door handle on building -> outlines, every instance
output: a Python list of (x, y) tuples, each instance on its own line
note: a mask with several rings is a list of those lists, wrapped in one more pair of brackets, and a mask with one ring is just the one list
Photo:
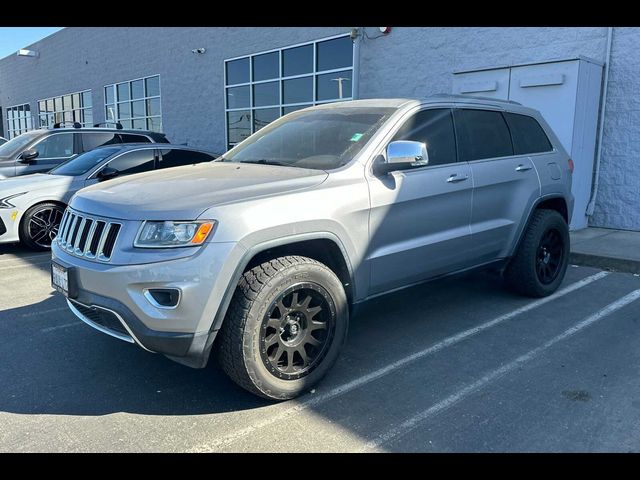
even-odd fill
[(531, 170), (532, 167), (530, 166), (526, 166), (522, 164), (521, 164), (516, 167), (515, 171), (519, 172), (523, 172), (526, 171)]

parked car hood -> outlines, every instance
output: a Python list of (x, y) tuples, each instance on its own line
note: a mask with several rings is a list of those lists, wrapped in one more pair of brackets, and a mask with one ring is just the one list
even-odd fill
[(58, 175), (52, 175), (40, 173), (2, 179), (0, 182), (0, 198), (17, 193), (30, 192), (42, 189), (51, 190), (70, 186), (75, 177)]
[(324, 181), (328, 174), (323, 171), (291, 167), (214, 162), (144, 173), (111, 180), (105, 184), (97, 184), (82, 190), (75, 195), (70, 204), (74, 208), (85, 213), (126, 220), (194, 220), (207, 209), (220, 204), (230, 203), (312, 187)]

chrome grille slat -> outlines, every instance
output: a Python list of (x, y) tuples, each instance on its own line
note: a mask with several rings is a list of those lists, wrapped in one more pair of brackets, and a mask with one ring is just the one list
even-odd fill
[(85, 255), (90, 252), (90, 248), (96, 228), (98, 222), (97, 220), (92, 222), (90, 229), (88, 233), (87, 238), (85, 243), (85, 247), (82, 253), (84, 255)]
[(58, 234), (61, 238), (66, 225), (65, 222), (67, 221), (68, 217), (68, 210), (65, 210), (64, 214), (63, 212), (63, 217), (61, 220), (58, 230)]
[(87, 219), (84, 217), (80, 217), (82, 218), (75, 232), (73, 242), (73, 249), (74, 253), (79, 254), (79, 246), (82, 235), (82, 230), (83, 232)]
[(56, 239), (62, 249), (75, 256), (98, 260), (102, 262), (110, 261), (122, 227), (122, 223), (88, 215), (78, 214), (68, 208), (63, 216), (60, 233)]
[(67, 221), (65, 225), (65, 229), (63, 233), (60, 237), (61, 241), (63, 242), (63, 246), (65, 246), (67, 242), (68, 233), (73, 222), (74, 216), (71, 212), (69, 212)]
[(58, 237), (60, 243), (63, 247), (66, 243), (66, 235), (70, 225), (72, 218), (72, 214), (67, 210), (65, 214), (66, 217), (65, 222), (63, 229), (61, 229), (60, 234)]
[(73, 238), (75, 230), (80, 218), (78, 215), (75, 215), (69, 231), (67, 237), (66, 243), (66, 247), (67, 251), (72, 250), (73, 246), (72, 244), (73, 242)]

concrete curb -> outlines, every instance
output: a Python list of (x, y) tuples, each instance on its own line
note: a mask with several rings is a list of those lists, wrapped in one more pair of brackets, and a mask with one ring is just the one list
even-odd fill
[(594, 267), (609, 270), (628, 273), (640, 274), (640, 260), (634, 260), (625, 258), (611, 257), (575, 252), (571, 252), (569, 260), (569, 263), (582, 266)]

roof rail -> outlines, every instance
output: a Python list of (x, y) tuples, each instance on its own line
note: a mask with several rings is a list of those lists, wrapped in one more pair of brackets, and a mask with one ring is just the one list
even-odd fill
[(55, 129), (62, 128), (63, 125), (67, 124), (71, 124), (73, 128), (79, 129), (83, 126), (78, 122), (56, 122), (58, 123), (54, 123), (53, 128)]
[(123, 128), (122, 124), (119, 122), (109, 121), (105, 121), (107, 122), (102, 122), (96, 123), (92, 126), (96, 127), (100, 127), (102, 125), (112, 124), (116, 126), (114, 127), (119, 130), (122, 130)]
[(454, 94), (438, 93), (429, 96), (428, 98), (439, 97), (443, 97), (465, 99), (475, 99), (494, 102), (497, 103), (505, 103), (517, 105), (522, 105), (521, 103), (513, 100), (507, 100), (489, 97), (479, 96), (466, 95), (462, 94)]

